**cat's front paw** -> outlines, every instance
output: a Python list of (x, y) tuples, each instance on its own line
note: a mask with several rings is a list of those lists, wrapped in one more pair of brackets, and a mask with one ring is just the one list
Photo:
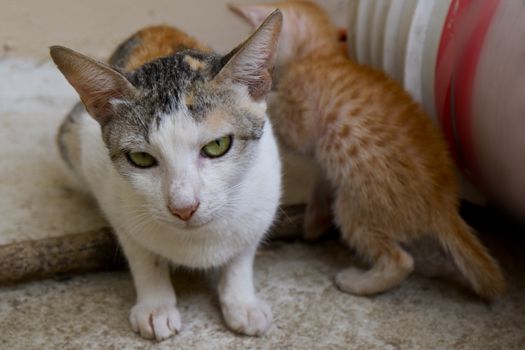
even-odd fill
[(180, 315), (175, 305), (166, 304), (162, 305), (147, 303), (138, 303), (131, 309), (130, 316), (130, 322), (133, 330), (138, 333), (144, 338), (149, 339), (155, 339), (159, 341), (166, 339), (173, 335), (177, 334), (181, 328), (181, 322)]
[(232, 331), (243, 334), (253, 336), (258, 336), (262, 335), (268, 331), (272, 322), (272, 316), (270, 307), (265, 303), (260, 301), (256, 301), (251, 303), (222, 303), (222, 310), (225, 321), (227, 325)]

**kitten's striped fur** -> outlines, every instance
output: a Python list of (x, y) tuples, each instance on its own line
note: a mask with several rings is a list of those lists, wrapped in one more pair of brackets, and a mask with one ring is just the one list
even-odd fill
[(284, 23), (280, 41), (274, 80), (278, 82), (274, 95), (269, 103), (269, 112), (282, 142), (294, 150), (314, 158), (326, 178), (320, 179), (308, 205), (305, 232), (306, 237), (312, 239), (321, 235), (334, 218), (341, 230), (343, 239), (360, 254), (370, 259), (372, 266), (367, 272), (350, 267), (337, 275), (336, 282), (342, 290), (357, 294), (375, 294), (395, 287), (413, 271), (413, 258), (399, 245), (426, 235), (434, 236), (448, 250), (459, 268), (482, 297), (495, 298), (505, 291), (505, 283), (499, 267), (458, 213), (458, 188), (452, 162), (441, 134), (421, 108), (398, 84), (380, 72), (357, 64), (349, 59), (341, 52), (336, 29), (322, 9), (312, 3), (304, 1), (290, 1), (277, 4), (233, 6), (234, 10), (255, 25), (268, 13), (278, 7), (283, 13)]

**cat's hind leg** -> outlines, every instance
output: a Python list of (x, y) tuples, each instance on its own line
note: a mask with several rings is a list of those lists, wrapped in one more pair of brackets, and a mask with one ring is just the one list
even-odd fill
[[(342, 291), (353, 294), (362, 295), (371, 295), (380, 293), (395, 287), (403, 281), (414, 269), (414, 263), (413, 259), (401, 246), (386, 235), (378, 231), (371, 230), (366, 227), (362, 226), (352, 232), (348, 240), (351, 245), (360, 255), (368, 257), (372, 262), (371, 268), (367, 270), (363, 270), (355, 267), (351, 267), (343, 270), (336, 275), (336, 284)], [(347, 237), (348, 233), (343, 231), (343, 236)]]
[[(342, 238), (363, 257), (367, 258), (372, 264), (371, 268), (367, 270), (352, 267), (339, 272), (336, 277), (336, 284), (342, 290), (349, 293), (360, 295), (371, 295), (386, 291), (396, 286), (404, 280), (414, 269), (414, 260), (398, 243), (394, 234), (378, 227), (377, 223), (381, 222), (383, 227), (395, 229), (387, 224), (388, 220), (376, 215), (379, 211), (371, 204), (368, 196), (350, 198), (344, 190), (339, 190), (334, 207), (336, 219), (341, 231)], [(388, 213), (382, 213), (379, 215), (388, 215)]]

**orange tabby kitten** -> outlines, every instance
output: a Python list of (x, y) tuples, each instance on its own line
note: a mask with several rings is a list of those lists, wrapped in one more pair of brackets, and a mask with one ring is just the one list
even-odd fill
[(320, 236), (331, 223), (331, 212), (347, 243), (372, 262), (372, 267), (366, 272), (353, 267), (338, 272), (335, 282), (342, 291), (363, 295), (380, 293), (396, 286), (414, 270), (413, 258), (399, 245), (426, 235), (436, 237), (452, 256), (455, 262), (480, 296), (492, 299), (505, 291), (505, 282), (498, 265), (458, 214), (458, 186), (446, 145), (440, 133), (423, 111), (399, 85), (384, 74), (351, 61), (341, 52), (337, 30), (323, 10), (313, 3), (301, 1), (293, 1), (274, 4), (235, 6), (230, 7), (255, 26), (277, 7), (282, 10), (284, 22), (274, 74), (275, 92), (269, 103), (269, 111), (283, 144), (300, 153), (313, 157), (325, 176), (319, 179), (308, 205), (304, 236), (311, 239)]
[(184, 32), (174, 27), (163, 25), (157, 25), (144, 28), (135, 33), (120, 45), (110, 57), (109, 62), (111, 65), (127, 71), (133, 71), (147, 63), (164, 56), (172, 55), (179, 51), (187, 49), (192, 49), (204, 52), (212, 52), (211, 48), (200, 42)]

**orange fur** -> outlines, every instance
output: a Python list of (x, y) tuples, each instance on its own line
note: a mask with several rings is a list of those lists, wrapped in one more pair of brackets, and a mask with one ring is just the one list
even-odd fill
[(209, 52), (213, 51), (207, 45), (203, 44), (179, 29), (165, 25), (158, 25), (144, 28), (133, 35), (129, 40), (136, 40), (137, 43), (130, 53), (129, 58), (123, 68), (129, 71), (135, 70), (146, 63), (158, 58), (172, 54), (185, 49), (193, 49), (204, 52)]
[[(427, 234), (435, 236), (450, 253), (477, 293), (485, 298), (495, 298), (505, 291), (505, 282), (498, 265), (459, 216), (458, 211), (458, 188), (452, 162), (441, 134), (424, 112), (399, 85), (384, 74), (351, 61), (341, 52), (336, 29), (322, 10), (312, 3), (296, 1), (258, 7), (262, 13), (278, 6), (283, 13), (285, 26), (281, 35), (279, 47), (286, 48), (278, 54), (275, 79), (278, 83), (269, 104), (269, 113), (275, 124), (277, 133), (286, 146), (315, 159), (325, 177), (319, 180), (308, 207), (304, 234), (311, 239), (320, 236), (327, 227), (326, 221), (333, 214), (345, 240), (362, 255), (370, 259), (374, 265), (366, 272), (351, 267), (339, 273), (336, 278), (337, 285), (344, 291), (359, 294), (374, 294), (393, 288), (409, 275), (413, 269), (413, 258), (399, 245)], [(245, 18), (255, 18), (256, 5), (250, 7), (251, 14), (245, 13)], [(333, 197), (332, 208), (324, 202)], [(249, 11), (239, 5), (237, 12)]]

